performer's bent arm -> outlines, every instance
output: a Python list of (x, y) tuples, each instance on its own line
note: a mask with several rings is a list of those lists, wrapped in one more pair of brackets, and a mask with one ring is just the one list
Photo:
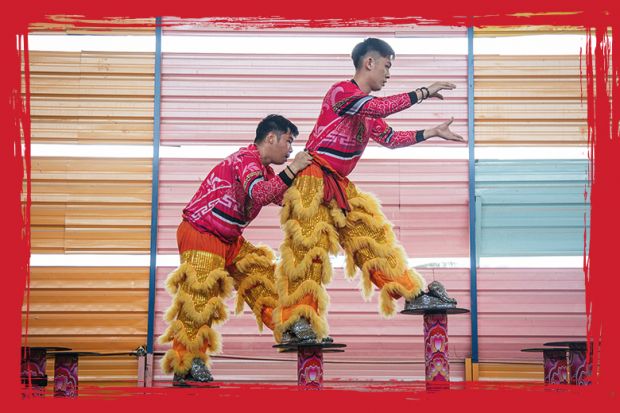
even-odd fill
[(410, 107), (418, 101), (417, 92), (403, 93), (382, 98), (348, 91), (343, 91), (336, 94), (333, 109), (336, 114), (340, 116), (350, 116), (359, 115), (367, 117), (382, 118), (401, 111)]
[(300, 152), (296, 156), (293, 162), (277, 175), (269, 179), (264, 176), (259, 163), (250, 161), (241, 168), (240, 178), (243, 184), (244, 190), (254, 203), (263, 206), (273, 203), (281, 205), (285, 191), (291, 186), (297, 173), (309, 165), (313, 159), (307, 152)]
[(250, 184), (246, 190), (250, 198), (257, 204), (264, 206), (268, 205), (268, 204), (281, 202), (284, 193), (292, 183), (292, 181), (289, 177), (283, 178), (281, 173), (272, 179), (266, 180), (262, 174), (251, 180)]

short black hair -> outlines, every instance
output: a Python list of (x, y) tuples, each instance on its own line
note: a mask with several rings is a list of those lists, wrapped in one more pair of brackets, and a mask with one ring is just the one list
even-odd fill
[(270, 114), (260, 121), (256, 130), (256, 136), (254, 142), (256, 144), (262, 143), (270, 132), (275, 132), (279, 140), (282, 134), (290, 132), (293, 137), (298, 136), (299, 132), (297, 126), (283, 116), (275, 114)]
[(380, 39), (376, 38), (368, 38), (355, 46), (352, 52), (351, 57), (356, 70), (360, 69), (362, 65), (363, 58), (367, 53), (372, 52), (376, 52), (385, 58), (386, 57), (395, 58), (395, 53), (391, 46), (386, 42)]

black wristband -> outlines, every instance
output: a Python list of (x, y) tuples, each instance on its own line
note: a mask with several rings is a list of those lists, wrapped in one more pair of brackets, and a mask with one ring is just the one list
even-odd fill
[(287, 186), (289, 187), (292, 185), (293, 181), (294, 180), (290, 178), (285, 171), (286, 170), (282, 170), (278, 175)]
[[(428, 89), (429, 88), (423, 87), (421, 87), (420, 90), (421, 90), (423, 99), (427, 99), (430, 95), (430, 93)], [(424, 91), (426, 91), (426, 96), (424, 96)]]
[(291, 169), (289, 165), (286, 166), (286, 167), (294, 177), (297, 175), (294, 171), (293, 173), (292, 167)]
[(424, 135), (424, 130), (418, 130), (415, 136), (416, 142), (421, 142), (425, 140)]
[(410, 92), (408, 92), (409, 97), (412, 105), (416, 104), (418, 101), (417, 93), (414, 91)]

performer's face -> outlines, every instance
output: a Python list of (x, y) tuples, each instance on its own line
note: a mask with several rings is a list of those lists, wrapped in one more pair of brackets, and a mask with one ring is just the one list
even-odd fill
[(370, 58), (368, 63), (368, 67), (370, 71), (370, 80), (369, 84), (372, 91), (378, 91), (382, 89), (385, 85), (387, 81), (390, 77), (390, 69), (392, 65), (391, 57), (382, 57), (377, 53), (373, 53)]
[(292, 143), (294, 138), (290, 132), (286, 132), (281, 134), (279, 140), (275, 133), (269, 138), (272, 140), (271, 144), (273, 153), (271, 158), (273, 163), (279, 165), (283, 164), (287, 161), (289, 157), (292, 152)]

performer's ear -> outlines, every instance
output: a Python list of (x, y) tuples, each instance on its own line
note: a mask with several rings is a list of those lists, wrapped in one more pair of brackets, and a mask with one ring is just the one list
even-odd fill
[(371, 56), (370, 56), (366, 58), (366, 65), (369, 70), (372, 70), (374, 67), (375, 63), (375, 59)]

